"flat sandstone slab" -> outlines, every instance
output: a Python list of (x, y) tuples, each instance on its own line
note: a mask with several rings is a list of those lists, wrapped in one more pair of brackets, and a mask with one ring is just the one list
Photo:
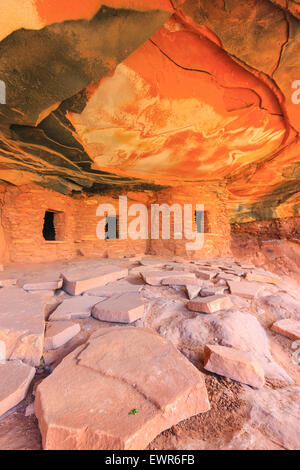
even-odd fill
[(170, 275), (170, 272), (161, 270), (159, 271), (147, 271), (141, 272), (141, 275), (145, 282), (150, 285), (161, 285), (161, 284), (164, 279), (172, 277), (173, 281), (176, 278), (179, 283), (183, 280), (182, 284), (192, 283), (196, 281), (196, 277), (194, 273), (184, 273), (184, 275), (180, 272), (172, 272), (172, 275)]
[(56, 290), (61, 288), (63, 283), (62, 279), (56, 279), (58, 280), (48, 281), (43, 281), (37, 282), (27, 283), (23, 285), (23, 289), (29, 291), (37, 291), (41, 290), (43, 291), (52, 290)]
[(4, 363), (0, 363), (0, 417), (23, 400), (27, 394), (28, 388), (35, 374), (35, 368), (28, 365), (18, 360), (8, 361)]
[(75, 336), (80, 332), (80, 326), (78, 323), (74, 323), (70, 321), (56, 321), (54, 322), (50, 322), (47, 326), (45, 335), (45, 339), (44, 350), (54, 350), (64, 345)]
[(102, 301), (103, 299), (102, 297), (92, 296), (79, 296), (64, 300), (54, 311), (50, 316), (49, 321), (58, 321), (67, 320), (82, 319), (87, 318), (91, 316), (91, 310), (94, 305)]
[(5, 287), (0, 290), (0, 341), (4, 341), (6, 348), (6, 359), (19, 359), (28, 364), (34, 366), (38, 366), (43, 352), (44, 334), (45, 321), (44, 318), (44, 305), (40, 297), (26, 292), (22, 289), (17, 287)]
[(129, 282), (124, 280), (125, 281), (120, 281), (115, 283), (90, 289), (84, 292), (84, 295), (104, 297), (110, 297), (114, 295), (119, 294), (131, 292), (139, 292), (143, 287), (143, 285), (139, 284), (133, 284)]
[(86, 290), (105, 285), (109, 283), (125, 277), (128, 275), (128, 269), (115, 266), (104, 265), (90, 270), (81, 268), (81, 269), (78, 268), (68, 272), (62, 273), (63, 281), (63, 289), (71, 295), (79, 295)]
[(280, 277), (274, 275), (274, 274), (263, 271), (258, 270), (254, 270), (249, 272), (248, 272), (245, 277), (246, 280), (249, 281), (277, 284), (280, 283), (281, 279)]
[(233, 282), (228, 281), (228, 284), (231, 294), (240, 296), (248, 299), (252, 299), (256, 297), (259, 293), (263, 291), (264, 287), (262, 284), (255, 282), (240, 281), (240, 282), (233, 281)]
[(291, 319), (283, 319), (273, 323), (273, 324), (271, 328), (272, 330), (285, 336), (293, 340), (300, 340), (300, 321)]
[(262, 388), (265, 382), (264, 371), (261, 365), (257, 361), (253, 360), (250, 354), (233, 348), (215, 345), (206, 345), (204, 351), (204, 368), (209, 371), (232, 379), (256, 388)]
[(192, 300), (188, 302), (187, 306), (189, 310), (195, 311), (203, 313), (214, 313), (221, 310), (227, 310), (234, 307), (234, 305), (231, 300), (229, 296), (223, 295), (215, 295), (202, 298), (197, 298), (196, 300)]
[[(203, 375), (171, 344), (152, 330), (130, 327), (100, 328), (88, 343), (78, 348), (63, 360), (53, 373), (40, 383), (36, 393), (35, 410), (42, 436), (43, 448), (49, 450), (133, 450), (144, 449), (158, 434), (183, 420), (200, 413), (208, 411), (210, 407)], [(129, 414), (132, 409), (137, 409), (136, 414)]]
[(144, 314), (144, 302), (141, 296), (137, 293), (126, 293), (124, 294), (116, 295), (95, 305), (92, 310), (92, 316), (96, 319), (103, 321), (123, 323), (131, 323), (142, 317)]

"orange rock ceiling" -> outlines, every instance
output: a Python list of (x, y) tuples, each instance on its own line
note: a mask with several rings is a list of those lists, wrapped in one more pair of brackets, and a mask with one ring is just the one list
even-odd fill
[(228, 206), (233, 222), (300, 215), (299, 183), (300, 179), (300, 105), (292, 101), (292, 83), (300, 79), (300, 6), (296, 1), (266, 0), (106, 0), (75, 1), (59, 0), (14, 0), (0, 3), (0, 79), (7, 84), (7, 104), (0, 106), (0, 179), (16, 184), (31, 182), (62, 192), (99, 190), (106, 185), (157, 186), (198, 185), (202, 187), (211, 182), (225, 182), (228, 190)]

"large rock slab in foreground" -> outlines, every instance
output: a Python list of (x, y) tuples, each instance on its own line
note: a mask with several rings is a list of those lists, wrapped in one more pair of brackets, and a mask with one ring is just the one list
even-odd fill
[(95, 305), (92, 310), (92, 316), (96, 319), (103, 321), (111, 322), (124, 323), (131, 323), (141, 318), (144, 314), (144, 310), (145, 308), (143, 298), (137, 293), (125, 293), (127, 294), (116, 295)]
[[(44, 449), (80, 450), (84, 449), (101, 450), (144, 449), (159, 433), (184, 419), (196, 414), (208, 411), (210, 407), (203, 375), (169, 342), (150, 329), (130, 327), (101, 328), (88, 343), (79, 347), (62, 361), (52, 374), (39, 385), (36, 393), (35, 410), (42, 436)], [(135, 414), (129, 414), (134, 409), (139, 411)]]
[(35, 374), (35, 368), (28, 365), (18, 360), (13, 361), (8, 361), (4, 363), (0, 363), (0, 417), (9, 410), (15, 406), (25, 398), (30, 384)]
[(265, 382), (264, 371), (261, 365), (252, 358), (250, 354), (243, 351), (232, 348), (216, 345), (206, 345), (204, 351), (204, 368), (209, 371), (232, 379), (256, 388), (262, 388)]
[(71, 271), (62, 274), (63, 282), (63, 289), (71, 295), (79, 295), (86, 290), (105, 285), (109, 283), (125, 277), (128, 275), (128, 269), (110, 265), (110, 266), (106, 265), (91, 269), (83, 268), (77, 268)]
[(0, 341), (4, 341), (6, 348), (6, 359), (19, 359), (28, 364), (37, 367), (40, 363), (40, 359), (43, 353), (44, 335), (45, 320), (44, 319), (44, 306), (41, 297), (27, 293), (24, 290), (17, 287), (7, 287), (0, 290)]

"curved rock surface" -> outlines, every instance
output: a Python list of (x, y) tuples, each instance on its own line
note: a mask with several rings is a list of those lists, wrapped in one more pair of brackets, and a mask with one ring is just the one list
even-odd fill
[(80, 347), (64, 359), (51, 375), (38, 386), (35, 404), (35, 409), (43, 439), (43, 449), (143, 449), (157, 434), (184, 419), (209, 410), (209, 403), (203, 376), (174, 346), (151, 330), (131, 327), (101, 328), (85, 345)]
[(67, 2), (25, 1), (13, 0), (2, 15), (0, 77), (6, 84), (7, 105), (0, 105), (0, 179), (18, 185), (31, 182), (62, 192), (111, 190), (111, 183), (123, 188), (134, 187), (157, 189), (178, 183), (221, 182), (228, 190), (226, 203), (232, 223), (299, 215), (299, 142), (300, 14), (298, 2), (277, 0), (188, 0), (184, 1), (156, 0), (109, 0), (104, 7), (100, 0), (73, 3), (72, 9)]

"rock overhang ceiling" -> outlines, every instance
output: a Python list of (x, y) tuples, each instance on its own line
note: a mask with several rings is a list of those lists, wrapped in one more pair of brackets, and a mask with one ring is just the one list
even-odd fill
[(66, 193), (74, 191), (95, 191), (113, 187), (152, 188), (186, 183), (204, 185), (209, 182), (227, 182), (227, 202), (233, 222), (294, 215), (299, 215), (300, 149), (299, 144), (300, 106), (292, 101), (292, 83), (300, 78), (300, 4), (294, 1), (266, 0), (131, 0), (116, 0), (79, 2), (57, 1), (31, 0), (13, 0), (8, 8), (4, 3), (1, 9), (5, 12), (0, 45), (0, 77), (7, 85), (7, 103), (0, 108), (0, 179), (16, 184), (32, 182)]

